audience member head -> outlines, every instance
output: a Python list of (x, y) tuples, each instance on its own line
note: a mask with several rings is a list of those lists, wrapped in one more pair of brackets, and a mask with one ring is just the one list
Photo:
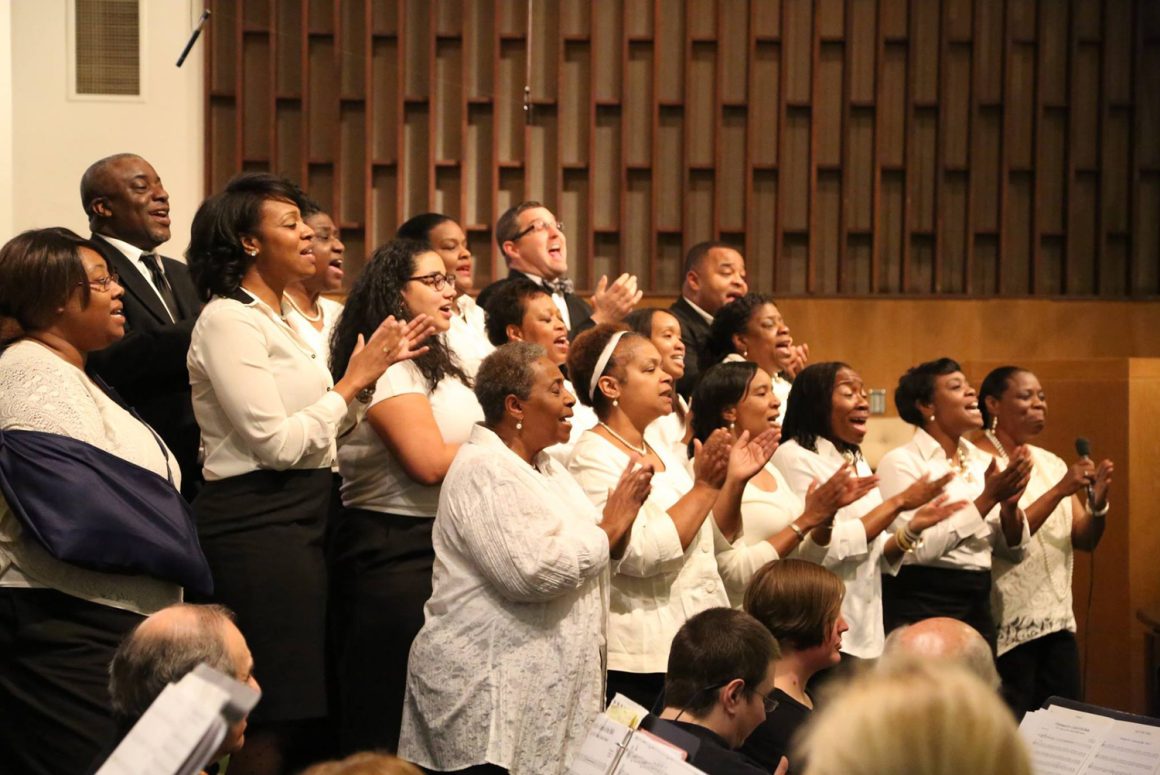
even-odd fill
[(955, 360), (944, 357), (912, 367), (900, 377), (894, 396), (895, 404), (901, 418), (910, 424), (933, 433), (941, 432), (955, 440), (967, 432), (982, 427), (982, 416), (977, 395)]
[(632, 311), (624, 320), (631, 330), (650, 339), (662, 357), (662, 367), (675, 381), (684, 376), (686, 349), (681, 337), (681, 329), (679, 319), (667, 310), (656, 308), (643, 308)]
[(523, 278), (517, 278), (497, 285), (488, 299), (486, 309), (486, 328), (489, 340), (497, 347), (509, 341), (526, 341), (541, 345), (550, 359), (559, 366), (565, 362), (569, 351), (568, 330), (559, 311), (548, 292), (539, 284)]
[(857, 453), (866, 434), (869, 415), (868, 397), (861, 376), (845, 363), (831, 361), (812, 364), (803, 369), (795, 378), (782, 423), (782, 441), (794, 440), (805, 449), (817, 452), (817, 439), (822, 438), (831, 442), (839, 451)]
[(529, 462), (546, 447), (569, 441), (574, 399), (564, 385), (564, 379), (557, 363), (546, 355), (542, 345), (528, 342), (512, 341), (499, 347), (482, 361), (475, 379), (474, 391), (484, 414), (485, 425), (492, 430), (511, 448)]
[(1016, 366), (1004, 366), (993, 370), (985, 377), (979, 390), (980, 409), (985, 427), (993, 431), (1000, 429), (1017, 444), (1024, 444), (1042, 432), (1046, 425), (1047, 413), (1047, 398), (1042, 386), (1034, 373)]
[[(202, 663), (257, 690), (261, 689), (253, 675), (253, 661), (245, 639), (234, 623), (233, 613), (221, 606), (178, 604), (161, 610), (147, 618), (126, 636), (116, 651), (109, 668), (109, 690), (113, 715), (122, 733), (127, 733), (168, 684), (178, 681)], [(215, 759), (241, 749), (247, 721), (243, 718), (232, 725), (215, 755)]]
[(748, 291), (744, 258), (735, 247), (723, 242), (708, 241), (696, 244), (689, 251), (685, 259), (682, 295), (709, 315), (714, 316), (722, 306), (745, 295)]
[(422, 771), (414, 765), (392, 755), (375, 752), (360, 752), (339, 760), (317, 764), (302, 772), (301, 775), (422, 775)]
[(312, 244), (315, 264), (314, 275), (301, 281), (303, 288), (311, 295), (335, 292), (341, 289), (344, 276), (344, 260), (345, 246), (340, 237), (340, 230), (331, 217), (317, 202), (302, 193), (299, 198), (300, 211), (303, 219), (313, 232)]
[(622, 412), (636, 428), (641, 430), (658, 417), (672, 412), (673, 380), (661, 367), (661, 357), (655, 346), (645, 337), (615, 325), (601, 324), (578, 335), (571, 345), (567, 362), (568, 371), (581, 402), (593, 408), (601, 421), (606, 421), (615, 412)]
[(763, 625), (745, 612), (727, 608), (713, 608), (698, 613), (686, 621), (672, 640), (665, 679), (665, 717), (689, 721), (711, 729), (726, 740), (731, 747), (739, 747), (754, 729), (766, 719), (767, 697), (772, 693), (774, 676), (773, 663), (779, 656), (778, 644)]
[(792, 558), (772, 561), (759, 569), (748, 585), (744, 600), (744, 609), (767, 628), (780, 644), (783, 658), (793, 656), (809, 675), (839, 663), (842, 634), (849, 629), (840, 611), (846, 588), (842, 580), (828, 569), (811, 562)]
[(718, 310), (712, 324), (701, 366), (702, 370), (734, 353), (754, 362), (772, 376), (784, 370), (793, 360), (793, 338), (772, 297), (763, 294), (749, 293), (725, 305)]
[(0, 250), (0, 317), (11, 321), (0, 344), (24, 336), (35, 338), (78, 366), (82, 364), (87, 353), (104, 348), (123, 337), (125, 324), (121, 301), (123, 290), (101, 254), (91, 242), (65, 228), (46, 228), (26, 231), (9, 240)]
[(206, 199), (197, 210), (192, 223), (190, 243), (186, 255), (192, 276), (202, 298), (208, 300), (214, 296), (228, 296), (236, 292), (246, 278), (259, 279), (279, 294), (289, 283), (302, 281), (316, 274), (312, 240), (315, 235), (300, 214), (301, 190), (289, 180), (267, 173), (243, 173), (230, 180), (223, 191)]
[(531, 275), (547, 280), (554, 280), (567, 274), (567, 245), (563, 226), (549, 209), (539, 202), (525, 201), (510, 208), (502, 214), (496, 224), (496, 241), (510, 268)]
[(124, 241), (144, 251), (150, 251), (170, 239), (169, 197), (156, 171), (146, 160), (134, 154), (120, 153), (100, 159), (89, 166), (83, 174), (80, 185), (82, 205), (92, 232)]
[(901, 660), (861, 674), (839, 692), (811, 720), (802, 743), (802, 754), (808, 761), (805, 775), (879, 775), (883, 773), (905, 773), (909, 775), (1032, 775), (1029, 755), (1020, 737), (1013, 716), (996, 694), (970, 673), (958, 665)]
[[(427, 244), (405, 239), (394, 239), (377, 248), (353, 285), (332, 336), (331, 347), (331, 369), (337, 380), (344, 373), (360, 336), (366, 341), (388, 316), (400, 321), (408, 321), (420, 314), (426, 314), (438, 334), (449, 329), (455, 292), (453, 278), (447, 273), (442, 260)], [(471, 381), (448, 348), (443, 337), (432, 336), (424, 343), (428, 351), (412, 361), (433, 388), (446, 376), (454, 376), (469, 385)]]
[(471, 291), (474, 285), (473, 268), (473, 259), (465, 232), (459, 223), (447, 215), (436, 213), (425, 213), (411, 218), (399, 227), (396, 237), (427, 243), (444, 260), (446, 272), (455, 276), (455, 287), (459, 294)]
[(899, 627), (892, 631), (886, 639), (881, 664), (888, 664), (892, 660), (903, 658), (935, 659), (956, 662), (968, 669), (992, 689), (998, 689), (1001, 683), (990, 647), (980, 633), (962, 621), (944, 617), (935, 617)]
[(752, 438), (777, 425), (780, 401), (773, 391), (770, 375), (751, 362), (729, 362), (715, 365), (702, 373), (693, 394), (691, 404), (694, 408), (691, 424), (694, 439), (704, 443), (713, 431), (722, 427), (728, 427), (738, 435), (747, 430)]

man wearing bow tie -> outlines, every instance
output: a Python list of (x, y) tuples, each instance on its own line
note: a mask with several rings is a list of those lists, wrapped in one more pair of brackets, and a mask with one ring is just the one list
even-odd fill
[(495, 233), (497, 243), (509, 266), (508, 278), (498, 281), (482, 291), (477, 302), (484, 307), (490, 294), (498, 284), (514, 278), (524, 277), (547, 287), (569, 330), (569, 340), (597, 323), (619, 323), (631, 311), (644, 293), (637, 288), (637, 277), (626, 273), (610, 284), (606, 276), (602, 276), (596, 287), (591, 306), (573, 291), (571, 279), (567, 278), (567, 243), (563, 228), (552, 212), (539, 202), (527, 201), (508, 209), (497, 221)]
[(191, 500), (201, 479), (198, 457), (200, 434), (193, 413), (186, 359), (192, 329), (201, 306), (187, 266), (182, 262), (157, 255), (154, 249), (170, 239), (169, 197), (156, 171), (145, 159), (133, 154), (117, 154), (92, 163), (81, 179), (81, 196), (94, 241), (125, 290), (123, 301), (127, 332), (122, 340), (90, 356), (88, 366), (113, 387), (165, 441), (181, 469), (184, 495)]

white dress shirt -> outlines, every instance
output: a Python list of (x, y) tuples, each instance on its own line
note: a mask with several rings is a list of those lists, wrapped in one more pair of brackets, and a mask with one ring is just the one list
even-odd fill
[[(342, 498), (344, 506), (406, 516), (431, 518), (436, 515), (441, 485), (423, 485), (411, 478), (369, 422), (364, 421), (340, 441), (338, 456), (340, 473), (343, 479)], [(444, 444), (461, 444), (467, 441), (475, 424), (483, 420), (483, 414), (473, 391), (453, 376), (444, 377), (431, 393), (426, 379), (412, 361), (402, 361), (389, 367), (378, 381), (370, 409), (388, 399), (402, 395), (421, 395), (427, 399)]]
[(584, 739), (590, 723), (603, 708), (605, 626), (608, 601), (608, 540), (597, 524), (601, 516), (565, 469), (542, 452), (532, 466), (512, 452), (493, 432), (478, 424), (453, 462), (444, 481), (432, 538), (436, 554), (432, 595), (425, 605), (425, 623), (411, 648), (399, 755), (445, 772), (488, 762), (509, 770), (513, 775), (562, 773)]
[[(717, 565), (716, 553), (732, 549), (717, 528), (712, 514), (708, 516), (687, 549), (682, 549), (679, 534), (667, 510), (691, 490), (694, 482), (684, 465), (663, 448), (653, 448), (666, 468), (653, 476), (651, 492), (633, 524), (626, 550), (620, 560), (614, 560), (608, 638), (608, 669), (640, 673), (662, 673), (666, 671), (670, 644), (679, 627), (691, 616), (709, 608), (730, 605)], [(574, 448), (568, 468), (600, 511), (629, 461), (629, 455), (595, 432), (585, 432)]]
[[(168, 310), (168, 307), (156, 285), (152, 273), (141, 257), (147, 252), (125, 241), (102, 234), (97, 235), (120, 251), (146, 280), (149, 286), (153, 290), (164, 309)], [(158, 262), (162, 275), (166, 275), (164, 263), (158, 254)], [(179, 310), (169, 310), (172, 320)]]
[[(869, 542), (861, 518), (883, 503), (882, 495), (876, 487), (856, 502), (839, 510), (835, 517), (829, 545), (826, 549), (820, 563), (840, 577), (846, 586), (846, 592), (842, 605), (842, 613), (850, 629), (843, 637), (842, 651), (860, 658), (876, 658), (882, 654), (885, 636), (883, 623), (881, 573), (896, 574), (902, 562), (890, 563), (884, 555), (885, 546), (892, 532), (885, 530)], [(829, 440), (820, 437), (816, 439), (816, 453), (791, 440), (782, 443), (775, 453), (772, 462), (784, 476), (790, 487), (803, 498), (813, 480), (823, 484), (847, 461)], [(865, 460), (859, 458), (855, 464), (855, 475), (862, 478), (873, 474)]]
[(209, 482), (262, 469), (278, 470), (329, 468), (335, 459), (335, 438), (349, 411), (345, 398), (332, 390), (333, 382), (324, 358), (320, 357), (313, 346), (285, 321), (291, 312), (285, 301), (279, 313), (241, 288), (234, 298), (217, 297), (206, 304), (193, 330), (187, 362), (190, 375), (194, 413), (201, 429), (205, 449), (204, 476)]
[[(180, 470), (174, 458), (155, 433), (108, 396), (85, 373), (34, 340), (20, 340), (0, 353), (0, 429), (44, 432), (76, 439), (166, 478), (171, 471), (175, 487), (180, 487)], [(25, 535), (23, 525), (0, 494), (0, 588), (49, 588), (90, 602), (147, 615), (182, 600), (181, 586), (145, 576), (100, 572), (57, 560), (34, 538)], [(76, 504), (76, 519), (85, 519), (84, 503)]]
[(455, 312), (452, 316), (446, 336), (447, 344), (467, 373), (473, 378), (478, 370), (481, 361), (495, 349), (488, 339), (485, 326), (485, 312), (470, 295), (460, 294), (455, 301)]
[[(1000, 506), (996, 506), (985, 516), (980, 514), (973, 501), (982, 494), (985, 482), (985, 472), (992, 458), (965, 439), (959, 439), (966, 456), (965, 471), (956, 472), (944, 491), (952, 500), (966, 500), (968, 505), (952, 516), (924, 530), (916, 549), (904, 557), (903, 564), (919, 564), (958, 570), (991, 570), (992, 551), (1003, 553), (1014, 561), (1019, 561), (1029, 536), (1027, 521), (1023, 519), (1023, 531), (1020, 542), (1009, 548), (1004, 537), (999, 517)], [(901, 492), (926, 473), (934, 480), (953, 470), (940, 444), (922, 429), (918, 429), (910, 442), (886, 453), (880, 462), (877, 473), (882, 497), (889, 498)], [(903, 512), (891, 527), (892, 531), (912, 518), (914, 512)]]
[[(1074, 557), (1072, 542), (1073, 508), (1072, 497), (1063, 499), (1027, 544), (1023, 561), (1015, 564), (998, 554), (993, 563), (992, 609), (997, 623), (998, 655), (1002, 654), (1019, 645), (1054, 632), (1077, 630), (1073, 611), (1072, 580)], [(1057, 484), (1067, 474), (1068, 464), (1050, 451), (1027, 444), (1033, 466), (1030, 481), (1020, 501), (1021, 508), (1027, 508)], [(998, 457), (999, 466), (1005, 468), (1008, 461)]]

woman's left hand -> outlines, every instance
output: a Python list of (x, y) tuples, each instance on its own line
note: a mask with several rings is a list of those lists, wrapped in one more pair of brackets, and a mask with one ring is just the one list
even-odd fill
[(727, 478), (736, 481), (747, 481), (757, 474), (768, 462), (778, 447), (781, 433), (780, 428), (772, 427), (751, 439), (747, 431), (743, 431), (739, 438), (732, 444), (729, 456)]
[(718, 428), (712, 432), (703, 444), (696, 448), (696, 453), (694, 459), (694, 476), (696, 481), (718, 490), (724, 485), (728, 471), (733, 441), (731, 434), (725, 428)]
[(1094, 511), (1098, 511), (1104, 508), (1107, 503), (1108, 492), (1112, 481), (1112, 475), (1114, 471), (1114, 464), (1109, 459), (1103, 459), (1096, 468), (1095, 479), (1092, 490), (1094, 502), (1088, 506)]

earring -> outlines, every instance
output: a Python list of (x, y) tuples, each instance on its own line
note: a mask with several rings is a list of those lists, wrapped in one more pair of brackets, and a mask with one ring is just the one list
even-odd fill
[(735, 422), (731, 421), (729, 424), (729, 430), (732, 434), (735, 430)]
[(932, 423), (934, 423), (936, 418), (934, 414), (932, 414), (931, 416), (930, 414), (929, 421)]
[(251, 249), (245, 251), (248, 256), (252, 257), (256, 257), (258, 254), (258, 250), (256, 249)]
[(997, 431), (998, 420), (997, 416), (992, 416), (990, 426), (990, 430), (993, 434)]
[(516, 427), (515, 425), (517, 432), (523, 431), (522, 430), (522, 420), (517, 420)]
[(747, 358), (748, 354), (748, 352), (746, 348), (741, 354), (741, 355), (743, 358)]
[(612, 401), (612, 406), (614, 407), (618, 407), (618, 399), (614, 398)]

